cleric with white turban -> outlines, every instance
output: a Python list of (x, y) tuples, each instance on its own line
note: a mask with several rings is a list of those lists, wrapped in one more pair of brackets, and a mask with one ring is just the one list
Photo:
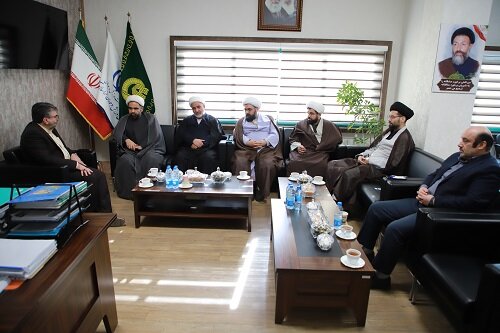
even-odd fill
[(126, 100), (127, 107), (130, 102), (134, 102), (138, 103), (141, 107), (144, 107), (145, 101), (141, 96), (135, 95), (129, 95)]

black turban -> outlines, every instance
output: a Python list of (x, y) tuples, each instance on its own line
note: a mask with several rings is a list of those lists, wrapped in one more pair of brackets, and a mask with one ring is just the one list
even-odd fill
[(464, 36), (468, 36), (470, 40), (470, 43), (473, 44), (475, 43), (475, 35), (473, 31), (469, 28), (465, 27), (461, 27), (454, 32), (451, 38), (451, 44), (453, 44), (453, 42), (456, 36), (462, 35)]
[(396, 111), (398, 112), (405, 117), (406, 117), (407, 120), (411, 118), (414, 114), (413, 110), (404, 104), (400, 102), (396, 102), (390, 106), (390, 111)]

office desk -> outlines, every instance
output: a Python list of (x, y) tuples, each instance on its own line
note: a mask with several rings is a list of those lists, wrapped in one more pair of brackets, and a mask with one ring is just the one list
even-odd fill
[(107, 229), (116, 216), (110, 213), (86, 213), (83, 218), (91, 221), (78, 230), (63, 248), (57, 252), (34, 278), (27, 280), (16, 290), (5, 291), (0, 294), (0, 332), (95, 332), (101, 321), (103, 321), (107, 332), (113, 332), (118, 324), (111, 265)]

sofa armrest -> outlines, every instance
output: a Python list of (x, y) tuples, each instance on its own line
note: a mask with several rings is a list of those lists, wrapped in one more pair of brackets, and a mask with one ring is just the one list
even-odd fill
[(13, 164), (2, 162), (0, 162), (0, 184), (1, 187), (21, 186), (30, 186), (42, 184), (48, 182), (65, 182), (69, 177), (70, 171), (68, 166), (62, 166), (58, 167), (50, 166), (41, 166), (21, 164)]
[(381, 187), (380, 200), (391, 200), (404, 198), (415, 197), (418, 189), (422, 183), (423, 179), (421, 178), (408, 178), (404, 180), (400, 179), (392, 179), (388, 177), (384, 177), (381, 183)]
[(500, 312), (500, 300), (498, 296), (500, 293), (500, 263), (493, 264), (486, 264), (483, 269), (476, 299), (474, 327), (474, 330), (478, 332), (500, 332), (500, 322), (498, 315)]
[(96, 152), (94, 150), (88, 149), (77, 149), (77, 154), (84, 163), (88, 166), (93, 168), (97, 168), (98, 165)]
[(500, 211), (496, 212), (483, 213), (477, 212), (463, 212), (454, 210), (431, 208), (420, 208), (417, 214), (417, 219), (415, 229), (415, 236), (410, 245), (410, 252), (415, 253), (431, 253), (435, 252), (450, 253), (460, 255), (473, 255), (493, 260), (500, 260), (500, 244), (498, 241), (498, 235), (500, 235)]

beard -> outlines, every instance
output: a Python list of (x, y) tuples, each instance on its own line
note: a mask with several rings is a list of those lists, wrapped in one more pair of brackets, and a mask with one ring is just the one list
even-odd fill
[(139, 118), (140, 116), (140, 114), (133, 113), (129, 115), (131, 116), (130, 117), (135, 120)]
[(271, 1), (273, 0), (266, 0), (265, 4), (267, 8), (268, 8), (271, 13), (276, 14), (280, 12), (282, 7), (280, 2), (276, 3), (276, 4)]
[(389, 123), (388, 127), (391, 132), (394, 131), (397, 127), (395, 124)]
[(453, 64), (458, 65), (462, 65), (468, 57), (468, 55), (466, 54), (460, 53), (462, 52), (458, 52), (453, 55), (452, 60)]
[(254, 115), (246, 115), (245, 119), (247, 122), (251, 122), (256, 119), (256, 114), (252, 114)]
[(318, 122), (308, 118), (307, 121), (308, 124), (311, 125), (315, 124)]

